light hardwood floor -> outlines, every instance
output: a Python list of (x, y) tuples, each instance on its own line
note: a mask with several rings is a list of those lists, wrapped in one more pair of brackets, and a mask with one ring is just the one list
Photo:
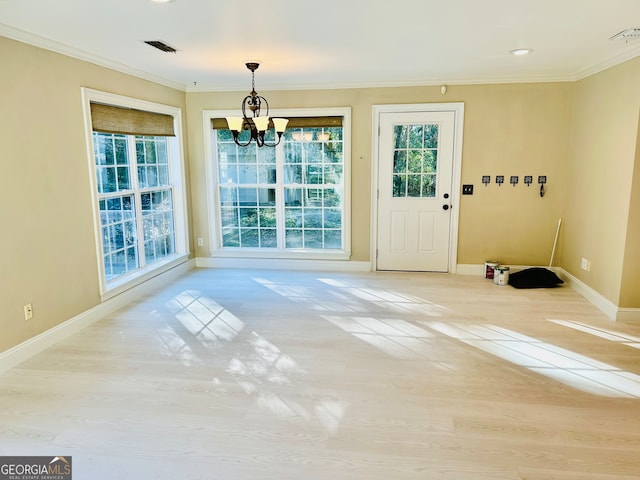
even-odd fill
[(72, 455), (75, 480), (148, 479), (360, 479), (517, 480), (578, 479), (627, 480), (640, 478), (640, 324), (614, 324), (572, 289), (520, 290), (493, 284), (483, 278), (434, 274), (386, 273), (357, 274), (239, 270), (195, 270), (169, 286), (104, 319), (0, 376), (0, 455)]

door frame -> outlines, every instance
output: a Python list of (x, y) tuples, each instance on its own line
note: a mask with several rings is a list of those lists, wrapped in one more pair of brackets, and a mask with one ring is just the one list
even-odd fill
[(378, 204), (379, 158), (380, 114), (385, 113), (444, 112), (454, 112), (454, 135), (451, 196), (452, 204), (450, 223), (448, 273), (455, 274), (457, 269), (458, 228), (461, 191), (460, 185), (461, 177), (464, 112), (464, 102), (452, 102), (450, 103), (403, 104), (372, 105), (372, 148), (371, 171), (371, 224), (370, 241), (371, 245), (370, 254), (371, 271), (377, 271), (378, 229)]

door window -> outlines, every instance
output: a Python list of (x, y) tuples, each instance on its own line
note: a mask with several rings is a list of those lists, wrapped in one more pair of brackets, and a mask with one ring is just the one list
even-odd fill
[(437, 188), (439, 124), (424, 124), (418, 125), (404, 124), (394, 126), (393, 179), (393, 197), (435, 197)]

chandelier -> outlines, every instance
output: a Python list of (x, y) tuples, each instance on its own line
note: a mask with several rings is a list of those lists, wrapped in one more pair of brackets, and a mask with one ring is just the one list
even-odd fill
[[(255, 70), (259, 67), (259, 63), (249, 62), (245, 66), (251, 71), (252, 79), (252, 91), (243, 99), (242, 106), (242, 117), (226, 117), (229, 130), (232, 132), (235, 143), (240, 146), (247, 146), (254, 140), (259, 147), (267, 146), (272, 147), (278, 145), (285, 130), (289, 120), (282, 118), (269, 118), (269, 109), (267, 100), (263, 97), (257, 94), (255, 87)], [(277, 136), (276, 141), (272, 143), (268, 143), (265, 139), (265, 135), (268, 129), (271, 122)], [(250, 138), (245, 144), (239, 140), (240, 132), (247, 129), (250, 133)], [(264, 107), (264, 111), (261, 116), (261, 108)]]

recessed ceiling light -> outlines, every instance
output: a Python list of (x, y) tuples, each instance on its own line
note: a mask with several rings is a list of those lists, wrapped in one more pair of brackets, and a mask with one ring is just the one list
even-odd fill
[(173, 0), (151, 0), (152, 2), (157, 3), (169, 3), (175, 1)]
[(516, 49), (509, 52), (511, 54), (515, 56), (522, 56), (530, 54), (533, 50), (525, 48), (521, 48), (523, 49)]

